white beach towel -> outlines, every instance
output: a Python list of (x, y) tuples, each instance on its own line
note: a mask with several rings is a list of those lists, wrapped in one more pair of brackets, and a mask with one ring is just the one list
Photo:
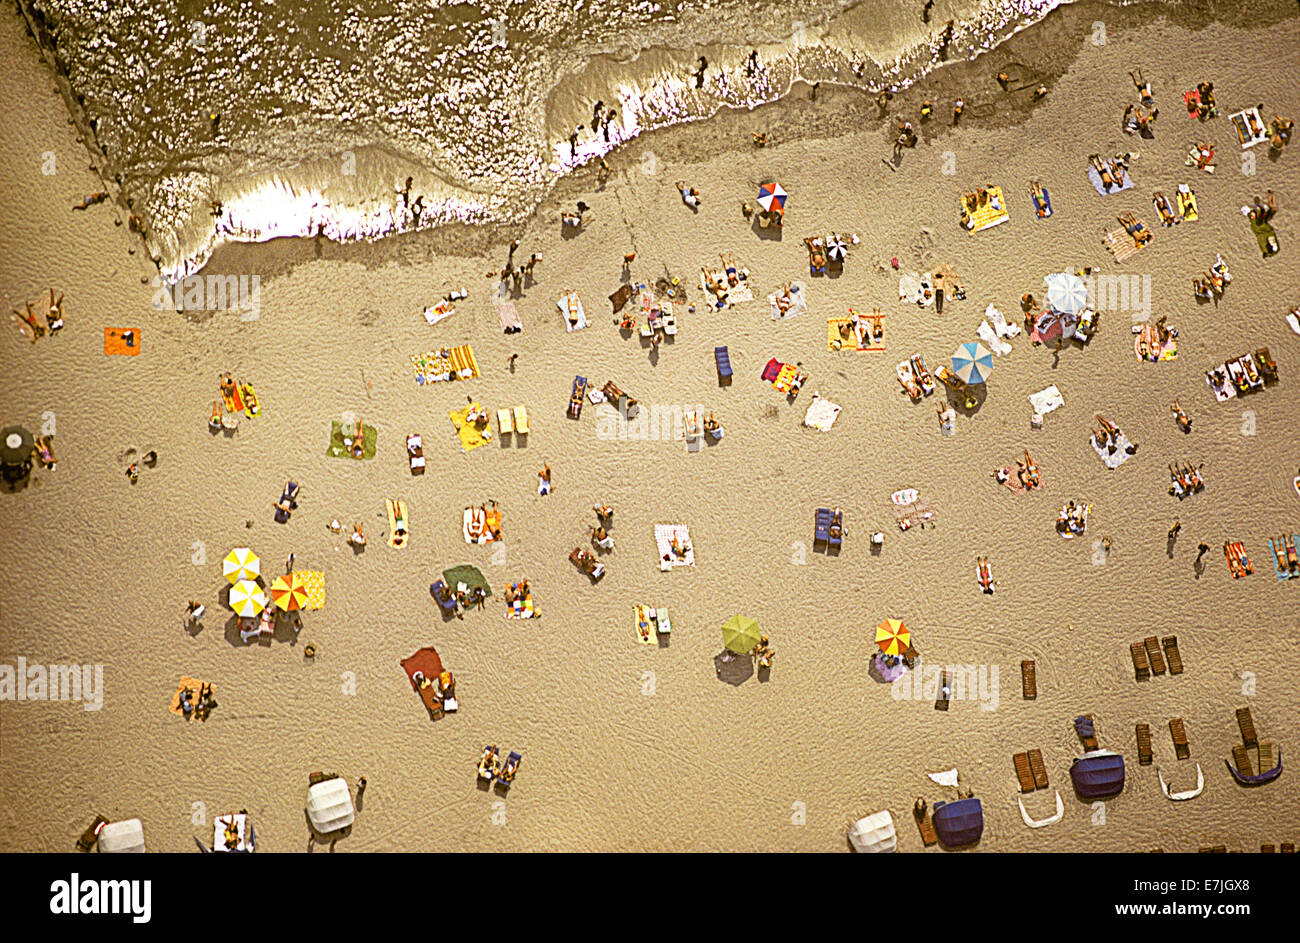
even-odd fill
[(741, 279), (736, 286), (730, 288), (727, 295), (727, 303), (729, 307), (739, 304), (754, 301), (754, 296), (747, 279)]
[(1044, 415), (1065, 404), (1063, 397), (1055, 385), (1051, 385), (1043, 390), (1029, 395), (1029, 399), (1037, 414)]
[(991, 302), (986, 309), (985, 315), (991, 325), (999, 336), (1010, 339), (1016, 337), (1021, 333), (1021, 329), (1018, 325), (1007, 322), (1004, 316)]
[(1092, 436), (1090, 441), (1094, 449), (1104, 462), (1108, 468), (1113, 470), (1123, 464), (1131, 455), (1125, 450), (1130, 444), (1126, 437), (1121, 433), (1117, 438), (1115, 445), (1115, 450), (1112, 454), (1099, 442), (1096, 436)]
[(787, 320), (807, 312), (807, 298), (804, 284), (800, 282), (793, 282), (790, 288), (791, 306), (783, 313), (777, 304), (777, 298), (779, 293), (775, 292), (768, 296), (771, 312), (771, 316), (774, 321)]
[[(556, 305), (565, 321), (566, 331), (571, 332), (585, 328), (588, 324), (583, 307), (576, 292), (569, 292), (556, 301)], [(571, 303), (575, 320), (570, 321), (571, 315), (570, 307)]]
[(436, 324), (455, 313), (455, 309), (453, 305), (445, 301), (440, 301), (434, 305), (428, 306), (424, 309), (424, 316), (428, 324), (432, 326)]
[(521, 331), (523, 326), (513, 302), (506, 301), (497, 305), (500, 326), (503, 332), (509, 333)]
[(829, 431), (841, 410), (840, 406), (824, 398), (820, 397), (819, 393), (814, 392), (812, 401), (807, 410), (803, 421), (803, 425), (823, 431)]
[(900, 275), (899, 282), (899, 294), (900, 300), (926, 307), (935, 303), (934, 281), (931, 273), (906, 272)]
[(988, 346), (995, 355), (1000, 356), (1010, 353), (1012, 349), (1011, 345), (1000, 339), (988, 322), (982, 321), (977, 330), (977, 334)]
[(954, 767), (953, 769), (936, 773), (927, 773), (928, 777), (934, 782), (940, 785), (956, 788), (958, 784), (958, 770)]
[[(656, 524), (654, 528), (655, 538), (659, 556), (660, 569), (666, 571), (679, 566), (694, 566), (695, 562), (694, 548), (690, 540), (688, 527), (684, 525), (664, 524)], [(683, 557), (679, 557), (673, 552), (671, 544), (674, 535), (687, 550)]]

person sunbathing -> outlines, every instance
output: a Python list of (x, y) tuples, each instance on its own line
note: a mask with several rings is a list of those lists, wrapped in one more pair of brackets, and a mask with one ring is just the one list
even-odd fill
[(793, 304), (793, 300), (791, 294), (791, 286), (788, 282), (776, 298), (776, 302), (779, 312), (783, 315), (789, 311)]
[(365, 547), (367, 540), (364, 534), (361, 523), (357, 522), (354, 525), (354, 530), (352, 534), (349, 538), (349, 542), (358, 548)]
[(589, 529), (591, 538), (596, 545), (602, 549), (611, 549), (613, 545), (612, 539), (602, 525), (598, 525)]
[(1208, 281), (1202, 278), (1193, 277), (1192, 282), (1195, 296), (1204, 299), (1210, 299), (1212, 295), (1211, 287)]
[(593, 505), (593, 509), (598, 517), (603, 522), (611, 522), (614, 511), (612, 507), (608, 505)]
[(1089, 161), (1098, 174), (1104, 185), (1108, 188), (1114, 185), (1115, 181), (1111, 174), (1110, 169), (1102, 160), (1098, 154), (1088, 156)]
[(740, 280), (747, 277), (747, 271), (742, 272), (738, 272), (734, 258), (734, 254), (729, 257), (723, 257), (720, 253), (720, 258), (724, 264), (728, 284), (732, 287), (736, 286)]
[(687, 188), (683, 181), (679, 181), (675, 184), (679, 192), (682, 199), (685, 204), (693, 209), (698, 209), (701, 204), (699, 190), (693, 187)]
[(235, 390), (235, 384), (229, 371), (219, 375), (219, 384), (221, 392), (224, 397), (233, 397)]

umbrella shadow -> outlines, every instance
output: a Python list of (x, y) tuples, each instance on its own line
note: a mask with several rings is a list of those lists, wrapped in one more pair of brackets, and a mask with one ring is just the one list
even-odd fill
[(715, 672), (719, 680), (737, 687), (754, 676), (753, 660), (749, 657), (736, 655), (725, 649), (716, 655), (713, 660), (715, 665)]

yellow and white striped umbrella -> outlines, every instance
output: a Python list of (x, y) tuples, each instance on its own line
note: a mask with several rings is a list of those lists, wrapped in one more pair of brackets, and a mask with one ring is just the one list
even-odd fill
[(233, 584), (240, 580), (257, 579), (260, 575), (260, 558), (249, 548), (235, 548), (223, 559), (223, 576)]
[(261, 586), (251, 580), (244, 579), (233, 584), (229, 596), (229, 606), (238, 615), (242, 617), (252, 617), (258, 615), (268, 604), (267, 596)]

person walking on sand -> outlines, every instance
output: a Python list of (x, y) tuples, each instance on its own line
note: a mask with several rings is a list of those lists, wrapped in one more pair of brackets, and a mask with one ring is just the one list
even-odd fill
[(507, 366), (512, 374), (515, 372), (515, 366), (519, 356), (518, 353), (512, 353), (507, 360)]
[(541, 496), (549, 495), (551, 491), (552, 472), (548, 462), (538, 474), (539, 478), (538, 493)]
[(1182, 525), (1180, 520), (1176, 519), (1175, 521), (1169, 529), (1168, 534), (1168, 538), (1171, 542), (1176, 539)]

